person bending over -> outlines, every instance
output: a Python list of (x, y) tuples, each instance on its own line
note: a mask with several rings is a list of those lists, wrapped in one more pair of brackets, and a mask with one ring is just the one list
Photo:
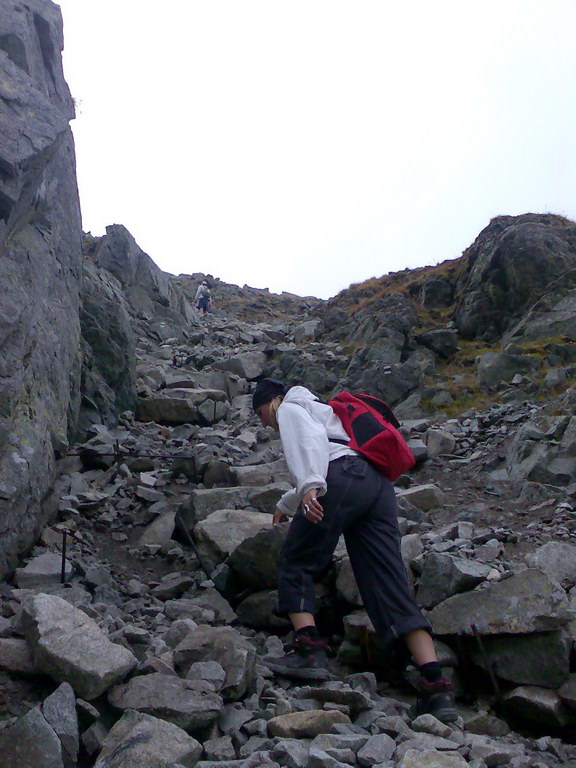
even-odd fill
[(419, 669), (419, 697), (412, 716), (428, 713), (447, 723), (457, 719), (451, 683), (442, 675), (433, 643), (430, 624), (421, 613), (411, 593), (401, 554), (395, 494), (392, 484), (361, 455), (346, 445), (331, 440), (347, 441), (348, 437), (339, 418), (330, 406), (320, 402), (314, 394), (300, 385), (286, 390), (282, 383), (273, 379), (264, 379), (257, 383), (253, 396), (253, 408), (263, 425), (279, 431), (285, 456), (294, 485), (279, 501), (273, 519), (274, 525), (293, 515), (281, 555), (278, 572), (278, 612), (289, 616), (294, 629), (293, 649), (282, 657), (265, 657), (262, 662), (277, 674), (296, 680), (328, 680), (331, 676), (327, 669), (326, 644), (322, 641), (315, 623), (314, 580), (330, 563), (339, 538), (343, 534), (354, 575), (365, 607), (378, 635), (387, 643), (401, 637)]

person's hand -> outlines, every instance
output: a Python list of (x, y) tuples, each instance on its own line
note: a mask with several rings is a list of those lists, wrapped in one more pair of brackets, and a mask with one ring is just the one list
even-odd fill
[(279, 507), (276, 507), (273, 516), (273, 526), (281, 523), (287, 522), (289, 518)]
[(323, 519), (323, 508), (317, 498), (318, 489), (311, 489), (302, 498), (301, 506), (305, 517), (309, 522), (318, 523)]

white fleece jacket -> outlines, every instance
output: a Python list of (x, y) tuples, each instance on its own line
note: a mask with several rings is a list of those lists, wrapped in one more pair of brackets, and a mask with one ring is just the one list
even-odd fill
[(295, 488), (284, 494), (276, 505), (285, 513), (291, 515), (295, 513), (305, 493), (313, 488), (319, 488), (318, 497), (326, 493), (326, 478), (329, 461), (345, 455), (356, 455), (355, 451), (344, 445), (329, 442), (329, 438), (344, 440), (349, 439), (339, 418), (330, 406), (319, 402), (317, 397), (305, 387), (297, 386), (289, 389), (277, 411), (277, 417), (284, 453)]

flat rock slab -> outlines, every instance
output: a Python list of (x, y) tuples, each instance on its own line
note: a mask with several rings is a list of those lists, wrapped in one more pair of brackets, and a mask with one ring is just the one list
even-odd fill
[(296, 712), (275, 717), (269, 720), (267, 725), (269, 735), (291, 738), (313, 738), (322, 733), (329, 733), (333, 725), (337, 723), (351, 723), (350, 718), (342, 712), (322, 710), (310, 710), (302, 712)]
[(405, 754), (401, 761), (397, 765), (398, 768), (467, 768), (468, 763), (462, 756), (455, 752), (441, 752), (434, 750), (425, 750), (421, 751), (413, 749), (409, 749)]
[(223, 707), (222, 699), (205, 684), (200, 681), (183, 680), (175, 676), (154, 673), (135, 677), (125, 684), (113, 687), (108, 694), (109, 702), (115, 707), (122, 710), (131, 709), (163, 719), (187, 731), (206, 728), (216, 721)]
[(88, 700), (96, 698), (112, 685), (121, 681), (137, 664), (137, 658), (125, 647), (112, 643), (93, 620), (64, 600), (53, 595), (39, 594), (27, 600), (24, 605), (23, 614), (24, 631), (37, 668), (59, 682), (69, 682), (78, 696)]
[(302, 699), (306, 699), (310, 698), (322, 703), (329, 702), (349, 706), (352, 713), (358, 713), (364, 710), (371, 709), (372, 705), (371, 699), (366, 694), (343, 683), (329, 683), (322, 687), (308, 686), (302, 687), (298, 692), (298, 697)]
[(172, 768), (175, 764), (187, 768), (193, 768), (197, 763), (202, 753), (202, 745), (177, 726), (149, 715), (129, 710), (122, 717), (113, 727), (104, 741), (102, 750), (93, 768)]
[(482, 589), (453, 596), (436, 606), (428, 615), (436, 634), (445, 635), (464, 633), (473, 634), (473, 624), (481, 634), (519, 634), (558, 629), (565, 625), (572, 617), (564, 590), (546, 574), (539, 570), (527, 569), (505, 580)]
[[(16, 569), (15, 576), (15, 580), (20, 588), (29, 588), (40, 587), (51, 584), (58, 584), (61, 582), (62, 560), (62, 556), (56, 553), (46, 552), (34, 558), (23, 568)], [(72, 576), (73, 568), (70, 562), (65, 560), (64, 566), (65, 578), (68, 579)]]
[(422, 511), (427, 511), (436, 507), (443, 505), (445, 501), (445, 496), (442, 490), (438, 487), (432, 484), (423, 484), (425, 485), (414, 486), (408, 489), (397, 491), (397, 497), (408, 501), (413, 505)]

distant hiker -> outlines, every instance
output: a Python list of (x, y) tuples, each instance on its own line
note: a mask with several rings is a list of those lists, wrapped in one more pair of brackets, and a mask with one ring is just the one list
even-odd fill
[(431, 626), (419, 610), (410, 591), (400, 549), (395, 492), (391, 482), (360, 454), (346, 445), (349, 438), (332, 407), (319, 401), (308, 389), (298, 386), (286, 390), (281, 382), (265, 378), (257, 384), (253, 397), (253, 408), (263, 424), (279, 431), (285, 456), (295, 487), (282, 496), (274, 513), (273, 524), (285, 521), (288, 514), (294, 514), (281, 555), (278, 571), (278, 613), (290, 616), (294, 629), (294, 640), (290, 651), (282, 657), (267, 656), (263, 661), (273, 672), (296, 680), (328, 680), (331, 676), (327, 669), (326, 644), (322, 641), (315, 623), (314, 579), (329, 565), (340, 535), (344, 535), (352, 567), (364, 605), (379, 636), (388, 644), (401, 637), (419, 669), (419, 697), (411, 717), (428, 713), (447, 723), (457, 719), (452, 686), (442, 675), (431, 635)]
[(197, 309), (202, 310), (205, 315), (210, 310), (211, 306), (211, 292), (206, 281), (202, 281), (202, 283), (198, 287), (195, 298), (196, 304)]

